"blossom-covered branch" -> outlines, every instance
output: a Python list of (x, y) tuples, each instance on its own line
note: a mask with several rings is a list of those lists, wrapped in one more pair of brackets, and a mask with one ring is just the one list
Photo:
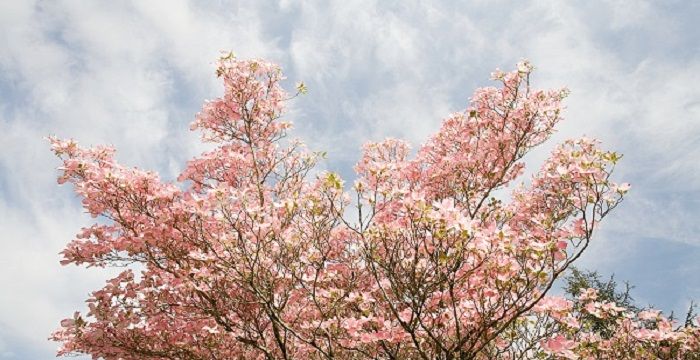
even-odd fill
[[(358, 178), (349, 190), (335, 173), (310, 174), (322, 153), (308, 152), (300, 141), (286, 138), (292, 123), (283, 120), (285, 102), (292, 98), (279, 85), (284, 78), (279, 67), (263, 60), (241, 60), (230, 53), (219, 59), (217, 74), (224, 82), (224, 96), (206, 103), (191, 127), (215, 147), (189, 162), (176, 183), (164, 182), (156, 174), (116, 163), (112, 147), (81, 148), (75, 141), (51, 138), (52, 148), (63, 162), (59, 183), (71, 182), (89, 214), (102, 219), (85, 229), (64, 249), (62, 263), (95, 266), (126, 266), (126, 270), (89, 296), (87, 311), (65, 319), (51, 338), (63, 344), (59, 354), (82, 353), (105, 359), (512, 359), (548, 356), (575, 358), (687, 358), (699, 349), (696, 323), (674, 329), (670, 321), (651, 311), (636, 313), (612, 303), (596, 301), (596, 294), (588, 291), (575, 301), (547, 296), (555, 281), (584, 252), (601, 220), (621, 202), (630, 185), (612, 182), (613, 168), (621, 155), (600, 149), (597, 141), (585, 138), (570, 140), (556, 148), (528, 185), (510, 186), (523, 171), (523, 156), (550, 137), (561, 118), (566, 89), (537, 90), (530, 87), (531, 65), (523, 60), (514, 71), (493, 73), (498, 86), (478, 89), (464, 111), (447, 116), (438, 132), (411, 157), (408, 144), (395, 138), (366, 145), (356, 168)], [(601, 334), (590, 324), (593, 318), (613, 319), (614, 331)], [(302, 82), (296, 94), (307, 92)], [(346, 217), (355, 206), (358, 215)]]

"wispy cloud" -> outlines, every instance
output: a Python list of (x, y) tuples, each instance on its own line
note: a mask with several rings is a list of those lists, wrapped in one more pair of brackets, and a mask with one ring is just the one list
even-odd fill
[[(700, 90), (696, 85), (700, 72), (700, 33), (694, 28), (700, 5), (683, 2), (611, 1), (594, 3), (474, 1), (468, 3), (411, 1), (395, 2), (364, 0), (351, 2), (281, 1), (200, 3), (183, 1), (96, 3), (78, 2), (7, 2), (0, 4), (0, 224), (3, 233), (0, 283), (0, 358), (48, 358), (56, 346), (45, 340), (60, 319), (80, 307), (86, 293), (104, 280), (104, 273), (59, 267), (57, 253), (80, 226), (90, 223), (67, 188), (57, 188), (52, 170), (57, 164), (40, 138), (49, 134), (76, 138), (84, 144), (112, 143), (119, 149), (118, 158), (127, 164), (159, 170), (171, 180), (182, 167), (184, 160), (202, 150), (196, 136), (185, 130), (204, 99), (216, 97), (221, 87), (212, 75), (214, 58), (220, 49), (232, 49), (243, 57), (266, 57), (282, 64), (291, 82), (303, 78), (311, 92), (291, 104), (290, 118), (297, 124), (296, 135), (306, 140), (312, 148), (329, 150), (330, 160), (324, 165), (350, 177), (361, 143), (389, 136), (406, 138), (418, 147), (449, 112), (462, 110), (475, 86), (489, 85), (488, 73), (496, 67), (507, 68), (525, 56), (539, 67), (534, 79), (536, 86), (568, 86), (572, 90), (566, 118), (555, 140), (587, 134), (626, 154), (618, 172), (635, 186), (629, 198), (608, 223), (583, 262), (637, 283), (642, 300), (678, 309), (688, 297), (700, 298), (700, 282), (687, 274), (700, 270), (697, 264), (700, 175)], [(527, 160), (534, 170), (553, 144), (534, 152)]]

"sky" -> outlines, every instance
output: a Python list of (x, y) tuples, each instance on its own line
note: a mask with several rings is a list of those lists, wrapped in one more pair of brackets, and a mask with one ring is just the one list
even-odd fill
[(196, 1), (0, 1), (0, 359), (52, 359), (58, 345), (46, 339), (62, 319), (83, 308), (89, 291), (99, 288), (114, 271), (59, 265), (59, 252), (90, 219), (69, 187), (56, 185), (58, 161), (43, 138), (48, 135), (74, 138), (84, 145), (113, 144), (118, 150), (117, 159), (125, 164), (159, 171), (164, 179), (174, 179), (188, 159), (205, 149), (188, 127), (204, 101), (219, 96), (223, 90), (214, 75), (214, 63), (221, 50), (233, 50), (240, 58), (264, 58), (279, 64), (285, 71), (288, 89), (303, 79), (310, 93), (291, 102), (287, 119), (296, 123), (292, 135), (305, 141), (311, 149), (329, 152), (322, 167), (338, 172), (350, 183), (354, 177), (352, 169), (363, 143), (390, 137), (405, 138), (416, 148), (435, 132), (447, 114), (464, 109), (475, 87), (493, 85), (488, 76), (495, 68), (510, 69), (524, 57), (536, 66), (532, 84), (541, 88), (566, 86), (571, 90), (564, 119), (553, 138), (526, 158), (528, 169), (535, 171), (557, 142), (584, 135), (602, 140), (604, 147), (626, 154), (616, 170), (616, 178), (634, 186), (622, 205), (611, 214), (578, 265), (637, 285), (632, 294), (641, 305), (652, 304), (667, 311), (683, 312), (692, 299), (700, 300), (700, 135), (700, 33), (695, 22), (700, 18), (700, 2), (690, 1), (464, 1)]

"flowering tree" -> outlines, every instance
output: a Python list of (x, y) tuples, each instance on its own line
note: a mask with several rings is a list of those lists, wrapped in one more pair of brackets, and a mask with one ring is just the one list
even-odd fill
[[(217, 73), (224, 83), (224, 96), (206, 104), (192, 125), (214, 149), (190, 161), (175, 184), (161, 181), (156, 174), (116, 164), (112, 147), (80, 148), (74, 141), (51, 138), (54, 152), (63, 160), (59, 182), (71, 182), (90, 215), (106, 219), (82, 230), (63, 252), (63, 262), (93, 266), (126, 266), (126, 270), (89, 297), (87, 313), (63, 320), (52, 338), (63, 343), (59, 355), (79, 352), (106, 359), (511, 359), (554, 357), (620, 358), (697, 357), (699, 331), (692, 323), (680, 329), (654, 311), (635, 312), (598, 299), (595, 290), (584, 290), (576, 301), (546, 296), (556, 279), (583, 253), (600, 221), (619, 204), (630, 185), (613, 183), (610, 178), (619, 154), (601, 150), (592, 139), (569, 140), (557, 148), (528, 185), (514, 186), (507, 204), (496, 198), (523, 172), (522, 157), (549, 137), (560, 120), (565, 90), (530, 89), (531, 64), (521, 61), (515, 71), (493, 73), (499, 87), (478, 88), (465, 111), (448, 116), (437, 133), (410, 158), (408, 144), (395, 138), (366, 145), (356, 168), (359, 177), (352, 188), (353, 202), (335, 173), (309, 174), (322, 154), (307, 151), (301, 142), (285, 139), (291, 123), (281, 120), (289, 95), (280, 87), (281, 71), (276, 65), (260, 60), (238, 60), (231, 54), (220, 58)], [(594, 318), (606, 318), (613, 330), (601, 335), (591, 325)], [(353, 221), (344, 217), (353, 206), (358, 211)]]

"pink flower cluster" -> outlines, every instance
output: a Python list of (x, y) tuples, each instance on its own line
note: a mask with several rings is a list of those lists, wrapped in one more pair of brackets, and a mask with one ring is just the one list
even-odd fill
[(569, 359), (694, 359), (698, 354), (700, 343), (700, 326), (699, 319), (695, 319), (695, 324), (687, 324), (683, 326), (674, 325), (672, 321), (662, 316), (659, 310), (648, 309), (636, 312), (616, 305), (614, 303), (597, 301), (597, 295), (595, 289), (584, 289), (576, 303), (560, 298), (546, 298), (535, 307), (529, 317), (531, 322), (542, 322), (538, 328), (539, 348), (532, 348), (529, 355), (535, 354), (541, 351), (546, 354)]
[[(598, 149), (598, 142), (583, 137), (558, 146), (529, 184), (506, 189), (523, 171), (522, 157), (549, 137), (560, 120), (565, 90), (546, 91), (530, 89), (531, 64), (522, 61), (513, 72), (493, 74), (500, 86), (478, 89), (464, 111), (450, 115), (436, 134), (411, 157), (407, 143), (394, 139), (365, 145), (351, 197), (337, 174), (325, 172), (309, 176), (321, 154), (306, 151), (301, 142), (284, 140), (291, 123), (280, 120), (289, 97), (279, 84), (284, 77), (277, 66), (262, 60), (240, 60), (229, 54), (219, 60), (217, 73), (224, 83), (223, 97), (206, 103), (191, 127), (216, 147), (189, 162), (176, 183), (163, 182), (153, 173), (116, 164), (111, 147), (81, 148), (73, 140), (50, 139), (54, 152), (63, 160), (59, 182), (72, 184), (88, 212), (101, 221), (82, 230), (63, 252), (63, 263), (128, 267), (89, 297), (87, 311), (65, 319), (52, 338), (63, 343), (59, 354), (82, 353), (105, 359), (455, 359), (534, 358), (548, 356), (571, 358), (643, 358), (649, 354), (687, 354), (698, 350), (697, 327), (672, 328), (671, 322), (650, 311), (634, 314), (614, 304), (596, 301), (596, 293), (588, 291), (575, 301), (546, 296), (555, 281), (586, 248), (598, 223), (620, 202), (630, 185), (613, 183), (610, 178), (619, 154)], [(594, 326), (598, 320), (613, 324), (613, 332), (601, 332)]]

